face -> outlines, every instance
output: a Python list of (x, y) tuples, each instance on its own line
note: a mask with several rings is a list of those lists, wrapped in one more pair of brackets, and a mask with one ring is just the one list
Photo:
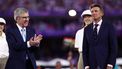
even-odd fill
[(28, 13), (24, 13), (22, 14), (19, 16), (18, 16), (16, 20), (18, 24), (22, 27), (27, 27), (29, 23), (29, 14)]
[(94, 20), (99, 21), (101, 18), (102, 20), (103, 13), (100, 9), (99, 7), (93, 7), (92, 9), (91, 7), (91, 12)]
[(4, 24), (0, 24), (0, 31), (1, 33), (4, 29)]
[(93, 17), (89, 15), (87, 15), (83, 17), (83, 20), (86, 26), (93, 22)]
[(56, 69), (61, 69), (61, 64), (62, 63), (58, 62), (56, 64)]

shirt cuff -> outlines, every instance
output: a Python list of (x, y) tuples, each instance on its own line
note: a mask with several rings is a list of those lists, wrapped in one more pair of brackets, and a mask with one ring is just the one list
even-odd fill
[(29, 43), (29, 41), (27, 41), (27, 47), (30, 48), (31, 47)]
[(89, 66), (85, 66), (85, 69), (89, 69)]
[(113, 65), (109, 64), (106, 65), (113, 68)]

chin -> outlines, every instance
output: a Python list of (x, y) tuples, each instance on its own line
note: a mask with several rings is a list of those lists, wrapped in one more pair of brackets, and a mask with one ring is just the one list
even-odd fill
[(23, 25), (26, 27), (28, 26), (28, 23)]

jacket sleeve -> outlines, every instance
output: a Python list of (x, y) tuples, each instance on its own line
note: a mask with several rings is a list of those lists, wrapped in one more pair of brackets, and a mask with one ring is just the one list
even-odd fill
[(108, 64), (112, 64), (114, 66), (116, 61), (117, 53), (117, 45), (118, 47), (117, 42), (117, 36), (114, 28), (113, 25), (110, 24), (109, 27), (110, 25), (109, 32), (108, 38), (109, 37), (108, 39), (110, 40), (108, 40), (109, 44), (109, 53)]
[(83, 58), (84, 66), (89, 66), (89, 62), (87, 61), (89, 61), (88, 56), (89, 58), (88, 54), (89, 56), (89, 48), (87, 39), (85, 31), (86, 33), (86, 30), (84, 30), (84, 31), (83, 44)]

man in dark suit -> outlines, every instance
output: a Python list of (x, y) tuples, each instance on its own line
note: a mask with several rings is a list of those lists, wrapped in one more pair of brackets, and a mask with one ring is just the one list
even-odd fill
[(38, 36), (36, 35), (34, 29), (32, 29), (32, 28), (28, 26), (29, 22), (29, 13), (27, 9), (23, 8), (17, 8), (16, 10), (15, 8), (14, 14), (14, 18), (17, 23), (11, 27), (9, 27), (6, 31), (6, 36), (9, 47), (9, 53), (10, 53), (8, 61), (6, 67), (6, 69), (36, 69), (36, 64), (35, 59), (33, 53), (33, 49), (34, 51), (35, 47), (38, 47), (40, 43), (40, 42), (42, 39), (42, 35), (38, 35)]
[(96, 4), (92, 4), (90, 8), (92, 15), (94, 20), (93, 23), (86, 27), (84, 31), (83, 49), (83, 58), (85, 69), (113, 69), (114, 66), (116, 61), (117, 51), (117, 40), (114, 27), (113, 28), (112, 24), (105, 21), (104, 20), (102, 17), (103, 17), (104, 13), (103, 9), (100, 5)]

